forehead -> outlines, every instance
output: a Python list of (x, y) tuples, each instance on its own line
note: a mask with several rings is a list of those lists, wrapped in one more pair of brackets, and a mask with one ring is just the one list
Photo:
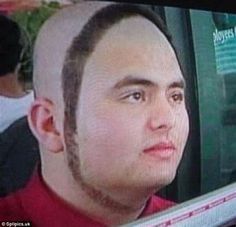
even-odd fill
[[(170, 76), (166, 80), (174, 79), (179, 80), (183, 77), (174, 51), (164, 35), (152, 22), (140, 16), (134, 16), (122, 20), (109, 29), (95, 47), (95, 50), (89, 58), (85, 67), (84, 75), (87, 74), (83, 80), (101, 80), (105, 79), (103, 73), (109, 74), (109, 81), (119, 79), (118, 75), (120, 76), (124, 76), (130, 73), (136, 75), (140, 74), (151, 75), (158, 79), (157, 75), (166, 74), (167, 72)], [(172, 74), (174, 78), (170, 78)]]

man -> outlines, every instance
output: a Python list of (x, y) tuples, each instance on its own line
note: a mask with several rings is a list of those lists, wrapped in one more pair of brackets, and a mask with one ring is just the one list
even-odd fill
[[(62, 10), (51, 18), (43, 27), (37, 39), (35, 50), (34, 80), (36, 97), (29, 114), (30, 127), (40, 144), (41, 160), (41, 169), (24, 190), (0, 202), (4, 214), (2, 219), (29, 220), (36, 226), (92, 226), (117, 225), (130, 222), (136, 219), (166, 209), (174, 204), (153, 195), (174, 179), (177, 167), (180, 161), (187, 138), (189, 125), (184, 96), (184, 79), (174, 50), (170, 42), (170, 38), (158, 17), (149, 11), (138, 6), (97, 2), (84, 2)], [(16, 199), (21, 204), (16, 206)]]
[(21, 55), (23, 47), (20, 41), (20, 30), (17, 24), (5, 16), (0, 14), (0, 133), (9, 127), (13, 122), (26, 115), (31, 102), (32, 102), (34, 97), (32, 92), (26, 92), (21, 85), (18, 80), (18, 73), (20, 62)]
[(29, 129), (26, 116), (31, 103), (34, 99), (33, 91), (28, 92), (24, 90), (18, 79), (18, 71), (23, 47), (20, 41), (21, 39), (20, 28), (16, 23), (4, 15), (0, 15), (0, 196), (4, 196), (9, 193), (23, 187), (31, 175), (34, 168), (35, 164), (38, 159), (37, 144)]

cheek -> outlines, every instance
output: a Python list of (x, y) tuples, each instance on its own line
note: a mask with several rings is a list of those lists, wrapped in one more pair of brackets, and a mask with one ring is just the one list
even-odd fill
[(98, 112), (87, 115), (87, 118), (83, 122), (81, 130), (82, 130), (82, 134), (79, 141), (81, 153), (81, 157), (82, 167), (84, 164), (84, 168), (88, 170), (92, 167), (94, 171), (105, 172), (109, 166), (112, 170), (117, 171), (118, 167), (135, 159), (135, 155), (137, 155), (137, 139), (139, 139), (140, 132), (137, 122), (133, 122), (127, 115), (113, 108), (104, 112), (98, 113)]
[(181, 150), (183, 150), (187, 140), (189, 131), (189, 118), (187, 113), (185, 109), (184, 111), (179, 114), (177, 119), (176, 128), (176, 134), (178, 145), (179, 145)]

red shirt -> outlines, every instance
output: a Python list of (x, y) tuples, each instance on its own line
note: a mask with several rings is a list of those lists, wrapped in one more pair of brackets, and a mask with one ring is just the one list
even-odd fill
[[(11, 222), (30, 221), (32, 225), (30, 226), (47, 227), (53, 227), (51, 226), (64, 227), (66, 226), (71, 227), (76, 227), (80, 226), (87, 227), (100, 227), (105, 225), (96, 221), (85, 215), (65, 202), (49, 189), (41, 177), (37, 174), (35, 174), (27, 186), (23, 189), (15, 193), (4, 198), (0, 199), (0, 221)], [(142, 217), (161, 211), (169, 207), (174, 205), (174, 203), (160, 198), (156, 196), (152, 196), (149, 200), (145, 208), (140, 217)]]

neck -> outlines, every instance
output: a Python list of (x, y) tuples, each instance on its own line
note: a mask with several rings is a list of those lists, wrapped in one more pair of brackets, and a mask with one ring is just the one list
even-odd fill
[[(128, 223), (137, 219), (142, 212), (145, 206), (148, 199), (155, 192), (152, 190), (146, 191), (128, 190), (122, 190), (118, 189), (114, 192), (115, 191), (107, 193), (103, 191), (101, 200), (106, 200), (105, 196), (106, 197), (110, 197), (116, 205), (119, 204), (119, 206), (110, 206), (103, 202), (99, 202), (91, 197), (81, 184), (74, 180), (71, 174), (65, 165), (58, 165), (58, 161), (56, 166), (60, 166), (60, 171), (55, 171), (55, 168), (51, 167), (54, 165), (46, 166), (42, 166), (42, 174), (43, 178), (48, 186), (60, 197), (64, 199), (67, 203), (73, 206), (81, 212), (95, 220), (107, 225), (111, 225), (114, 226), (123, 224)], [(63, 169), (65, 174), (61, 174)]]
[(0, 95), (12, 98), (16, 98), (21, 97), (25, 95), (25, 93), (22, 87), (17, 78), (17, 74), (16, 76), (14, 73), (10, 73), (2, 77), (0, 77)]

